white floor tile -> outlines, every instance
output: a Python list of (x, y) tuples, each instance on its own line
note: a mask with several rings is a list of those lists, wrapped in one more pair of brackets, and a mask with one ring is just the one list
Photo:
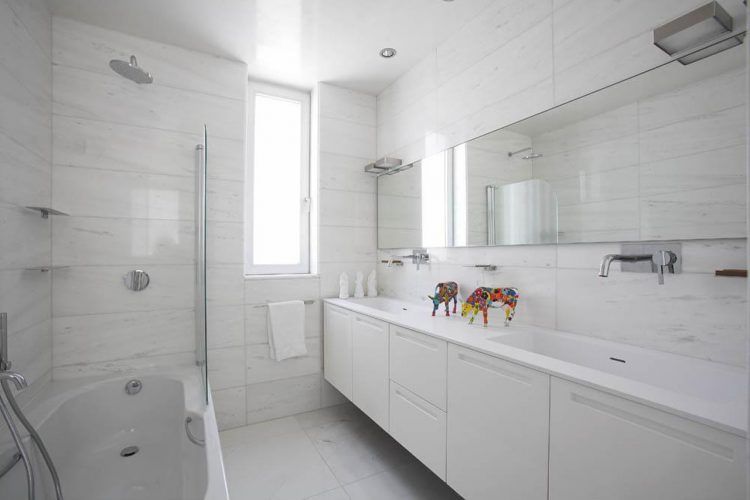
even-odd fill
[(395, 500), (461, 500), (460, 496), (451, 489), (421, 463), (417, 462), (410, 465), (382, 472), (345, 486), (345, 489), (351, 500), (380, 500), (384, 499)]
[(339, 484), (298, 423), (294, 418), (286, 418), (222, 432), (221, 437), (225, 467), (230, 496), (234, 500), (259, 500), (266, 499), (283, 500), (299, 500), (337, 488)]
[(411, 463), (417, 460), (379, 427), (360, 411), (349, 404), (302, 414), (296, 417), (312, 440), (314, 444), (338, 480), (344, 485), (388, 469)]
[(309, 497), (307, 500), (350, 500), (349, 496), (343, 488), (338, 488), (333, 490)]

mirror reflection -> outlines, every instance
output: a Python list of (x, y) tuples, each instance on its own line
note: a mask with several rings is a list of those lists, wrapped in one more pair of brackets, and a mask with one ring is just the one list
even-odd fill
[(724, 238), (746, 237), (745, 162), (746, 80), (741, 50), (730, 50), (694, 64), (683, 65), (676, 61), (478, 138), (378, 178), (379, 248), (400, 248)]

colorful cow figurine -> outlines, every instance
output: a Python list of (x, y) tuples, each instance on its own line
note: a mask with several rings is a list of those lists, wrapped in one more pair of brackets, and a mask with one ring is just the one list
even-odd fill
[(449, 309), (449, 305), (451, 298), (454, 302), (453, 307), (453, 313), (456, 313), (458, 298), (457, 299), (458, 291), (458, 286), (456, 282), (446, 282), (444, 283), (438, 283), (436, 286), (435, 291), (433, 296), (427, 296), (432, 300), (434, 307), (432, 312), (432, 316), (435, 316), (438, 308), (441, 303), (445, 303), (445, 315), (449, 317), (450, 316)]
[(473, 314), (470, 319), (469, 324), (473, 323), (477, 313), (482, 310), (484, 322), (483, 326), (486, 327), (488, 323), (488, 308), (493, 307), (492, 304), (498, 302), (505, 313), (505, 326), (508, 327), (513, 318), (519, 297), (518, 289), (512, 287), (496, 288), (480, 287), (475, 290), (463, 304), (461, 316), (465, 317), (469, 312), (473, 310)]

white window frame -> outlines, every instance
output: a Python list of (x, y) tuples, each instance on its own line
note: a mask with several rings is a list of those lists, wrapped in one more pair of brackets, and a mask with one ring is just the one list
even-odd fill
[[(310, 274), (310, 146), (311, 104), (310, 93), (268, 84), (250, 81), (248, 85), (247, 98), (246, 135), (245, 196), (245, 229), (244, 268), (246, 276), (285, 274)], [(253, 265), (253, 202), (255, 116), (255, 99), (257, 94), (261, 94), (300, 102), (302, 131), (301, 145), (300, 206), (301, 215), (300, 222), (300, 263), (289, 265)]]

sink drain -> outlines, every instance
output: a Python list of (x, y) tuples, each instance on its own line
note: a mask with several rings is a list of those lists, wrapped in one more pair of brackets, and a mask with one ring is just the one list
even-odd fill
[(120, 453), (120, 456), (125, 457), (129, 457), (134, 455), (139, 452), (139, 448), (136, 446), (130, 446), (123, 448)]

